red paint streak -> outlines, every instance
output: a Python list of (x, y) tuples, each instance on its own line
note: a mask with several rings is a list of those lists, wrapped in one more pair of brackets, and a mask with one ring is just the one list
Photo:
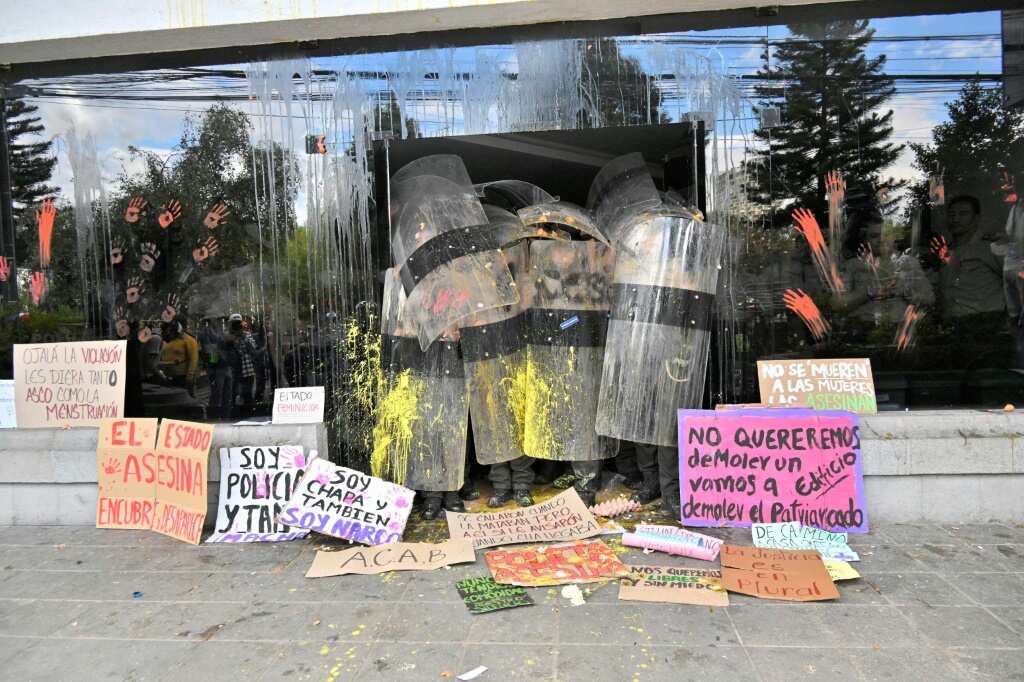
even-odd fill
[(917, 311), (914, 306), (911, 304), (906, 307), (902, 322), (898, 330), (894, 341), (897, 351), (903, 351), (913, 346), (916, 340), (914, 335), (915, 329), (919, 321), (925, 316), (924, 312)]
[(54, 220), (57, 212), (54, 206), (52, 198), (46, 198), (43, 202), (41, 208), (36, 211), (36, 216), (39, 240), (39, 245), (40, 265), (44, 268), (48, 268), (50, 264), (52, 235)]
[(48, 288), (44, 272), (37, 271), (32, 274), (30, 282), (30, 291), (32, 300), (34, 305), (39, 305), (46, 293)]
[(830, 331), (830, 325), (821, 315), (820, 311), (812, 299), (802, 289), (787, 289), (783, 295), (783, 300), (786, 307), (800, 317), (816, 340), (821, 341)]
[(805, 208), (798, 208), (793, 213), (794, 223), (794, 229), (805, 238), (810, 249), (813, 261), (822, 281), (829, 290), (835, 293), (845, 292), (845, 286), (838, 272), (838, 268), (831, 254), (827, 249), (825, 241), (817, 221), (812, 212)]
[(940, 235), (932, 238), (930, 249), (932, 253), (936, 255), (943, 264), (949, 264), (952, 258), (952, 252), (944, 237)]

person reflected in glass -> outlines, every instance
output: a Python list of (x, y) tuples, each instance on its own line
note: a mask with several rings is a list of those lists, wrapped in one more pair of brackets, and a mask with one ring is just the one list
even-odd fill
[(221, 319), (210, 318), (202, 320), (198, 336), (201, 351), (200, 358), (207, 372), (210, 390), (207, 414), (208, 419), (229, 418), (232, 412), (234, 389), (234, 342), (223, 333)]
[(168, 385), (187, 390), (191, 396), (194, 391), (194, 383), (199, 361), (198, 352), (198, 346), (193, 344), (190, 336), (185, 333), (179, 321), (175, 320), (170, 322), (163, 322), (161, 329), (161, 335), (164, 342), (161, 350), (160, 363)]

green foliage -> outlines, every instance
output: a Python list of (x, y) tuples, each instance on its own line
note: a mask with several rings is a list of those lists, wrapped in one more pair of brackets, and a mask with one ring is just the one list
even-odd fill
[(580, 123), (580, 127), (593, 127), (600, 125), (605, 127), (667, 123), (669, 119), (660, 109), (660, 93), (636, 59), (622, 56), (616, 41), (608, 38), (585, 41), (581, 88), (593, 98), (601, 117), (600, 122), (585, 117)]
[(764, 147), (756, 161), (747, 170), (752, 182), (747, 186), (752, 200), (767, 204), (791, 198), (823, 217), (826, 206), (825, 174), (833, 170), (841, 172), (850, 188), (859, 187), (870, 193), (879, 188), (898, 189), (893, 179), (882, 179), (882, 171), (896, 160), (903, 147), (891, 143), (893, 110), (882, 110), (895, 92), (892, 80), (884, 76), (885, 55), (868, 59), (865, 50), (874, 33), (865, 19), (789, 26), (794, 38), (763, 54), (765, 64), (757, 75), (769, 83), (756, 87), (763, 107), (776, 106), (781, 109), (782, 125), (772, 128), (759, 128), (754, 134)]
[(11, 184), (12, 197), (15, 207), (16, 220), (26, 225), (35, 204), (43, 198), (56, 192), (54, 187), (47, 184), (51, 177), (57, 158), (51, 155), (52, 140), (42, 139), (44, 129), (36, 113), (38, 108), (17, 97), (9, 97), (4, 100), (10, 156)]

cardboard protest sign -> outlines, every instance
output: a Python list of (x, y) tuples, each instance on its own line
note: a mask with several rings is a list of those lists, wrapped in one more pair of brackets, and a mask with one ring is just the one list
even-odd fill
[(865, 414), (877, 413), (877, 405), (870, 362), (868, 358), (851, 359), (758, 360), (757, 365), (761, 402), (768, 405), (801, 406), (817, 409), (842, 410)]
[(471, 538), (475, 549), (504, 545), (537, 542), (565, 541), (591, 537), (600, 533), (601, 529), (596, 519), (584, 504), (575, 490), (571, 488), (546, 501), (529, 507), (492, 513), (462, 513), (446, 512), (450, 538)]
[(207, 489), (209, 450), (212, 440), (214, 425), (165, 419), (161, 423), (155, 449), (157, 468), (156, 504), (152, 530), (193, 544), (199, 543), (207, 511)]
[(342, 539), (369, 545), (399, 543), (412, 506), (415, 491), (351, 469), (334, 465), (323, 459), (315, 459), (309, 463), (295, 492), (278, 517), (278, 521), (289, 526), (303, 528)]
[(275, 390), (272, 417), (272, 424), (293, 424), (322, 423), (324, 418), (325, 392), (322, 386), (317, 387), (281, 388)]
[(609, 547), (599, 540), (591, 540), (505, 550), (493, 550), (486, 553), (486, 562), (497, 583), (535, 587), (570, 583), (593, 582), (628, 575), (630, 571), (615, 555)]
[(480, 614), (502, 609), (533, 605), (534, 603), (523, 587), (496, 583), (492, 576), (480, 576), (463, 579), (457, 582), (456, 587), (460, 596), (469, 610), (473, 614)]
[(96, 528), (135, 529), (151, 530), (156, 502), (157, 464), (154, 448), (158, 427), (158, 419), (106, 419), (100, 423), (96, 455), (98, 490)]
[(846, 533), (835, 533), (810, 526), (805, 526), (796, 521), (789, 522), (758, 524), (752, 524), (752, 537), (755, 546), (782, 549), (813, 549), (818, 551), (822, 558), (846, 561), (859, 561), (859, 555), (847, 545), (848, 537)]
[(318, 551), (313, 563), (306, 574), (306, 578), (315, 578), (351, 574), (369, 575), (398, 570), (433, 570), (449, 565), (475, 561), (475, 553), (470, 542), (466, 540), (449, 540), (442, 543), (398, 543), (356, 548), (342, 551)]
[(622, 540), (623, 545), (633, 547), (662, 551), (670, 554), (689, 557), (707, 561), (714, 560), (718, 553), (723, 540), (672, 526), (638, 524), (633, 533), (624, 533)]
[(868, 523), (864, 495), (859, 420), (855, 414), (801, 409), (745, 410), (730, 411), (679, 410), (679, 450), (681, 513), (683, 524), (697, 526), (748, 526), (754, 523), (798, 522), (834, 531), (868, 532)]
[(16, 428), (17, 424), (16, 420), (15, 399), (15, 386), (13, 380), (0, 380), (0, 428)]
[(306, 461), (303, 446), (252, 446), (220, 448), (220, 484), (217, 520), (213, 534), (205, 540), (209, 543), (263, 542), (287, 541), (304, 537), (310, 532), (304, 529), (294, 529), (277, 521), (277, 516), (290, 499), (304, 471)]
[(725, 544), (721, 549), (722, 581), (727, 590), (766, 599), (793, 601), (813, 601), (837, 599), (839, 594), (824, 563), (815, 550), (782, 550)]
[(831, 578), (834, 582), (845, 580), (857, 579), (861, 577), (857, 571), (845, 561), (825, 559), (823, 561)]
[(620, 580), (619, 600), (688, 604), (712, 606), (728, 606), (729, 600), (721, 579), (721, 571), (717, 569), (700, 569), (676, 567), (639, 565), (631, 565), (629, 575)]
[(15, 408), (18, 428), (53, 428), (99, 426), (103, 419), (123, 416), (127, 341), (123, 340), (41, 344), (15, 344), (13, 365), (15, 386)]

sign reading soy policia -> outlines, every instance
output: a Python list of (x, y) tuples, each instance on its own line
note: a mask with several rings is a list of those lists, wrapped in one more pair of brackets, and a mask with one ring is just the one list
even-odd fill
[(762, 404), (833, 410), (844, 410), (864, 414), (873, 414), (878, 412), (870, 360), (863, 359), (810, 359), (788, 360), (761, 360), (757, 361), (760, 396)]
[(307, 464), (305, 472), (296, 489), (278, 517), (278, 522), (292, 527), (303, 528), (349, 541), (370, 545), (399, 543), (412, 506), (415, 491), (351, 469), (334, 465), (323, 459), (316, 459)]
[(837, 532), (868, 532), (863, 486), (858, 416), (850, 413), (787, 408), (783, 409), (746, 409), (727, 411), (679, 410), (680, 487), (682, 520), (685, 525), (746, 527), (756, 523), (797, 522)]
[(97, 449), (98, 493), (96, 526), (101, 528), (148, 529), (194, 544), (199, 544), (207, 509), (207, 480), (208, 456), (213, 430), (212, 425), (164, 419), (157, 431), (156, 419), (108, 419), (101, 422)]
[(15, 386), (15, 406), (18, 428), (55, 428), (99, 426), (103, 419), (123, 416), (127, 341), (120, 340), (41, 344), (15, 344), (13, 366)]

